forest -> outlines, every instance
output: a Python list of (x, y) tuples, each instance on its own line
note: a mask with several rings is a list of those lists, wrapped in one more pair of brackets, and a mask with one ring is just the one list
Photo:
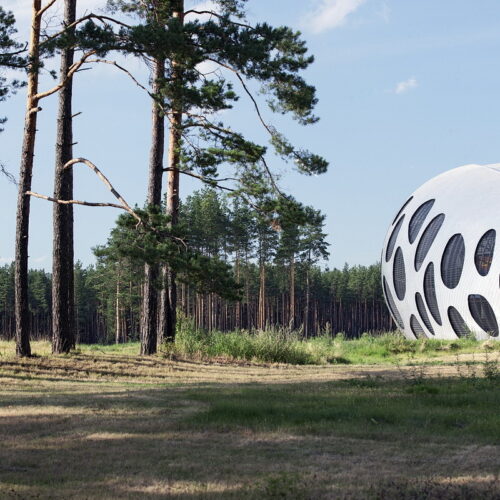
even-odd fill
[[(283, 327), (300, 330), (304, 337), (342, 332), (350, 339), (366, 332), (390, 331), (393, 327), (385, 305), (380, 284), (380, 268), (378, 264), (330, 270), (319, 264), (327, 256), (326, 245), (321, 255), (313, 258), (311, 248), (324, 240), (321, 216), (315, 232), (298, 231), (293, 243), (285, 231), (277, 231), (262, 223), (257, 213), (209, 188), (191, 194), (180, 207), (180, 220), (188, 225), (191, 244), (203, 255), (219, 257), (229, 265), (238, 285), (239, 301), (194, 289), (180, 276), (180, 296), (179, 309), (185, 316), (193, 318), (198, 329), (229, 331), (237, 329), (253, 330), (271, 327)], [(75, 289), (76, 343), (102, 343), (134, 341), (139, 339), (142, 267), (129, 257), (118, 258), (115, 251), (117, 235), (114, 231), (106, 246), (94, 248), (97, 264), (84, 267), (78, 261), (74, 268)], [(31, 332), (34, 339), (51, 339), (51, 274), (40, 270), (31, 270), (29, 274)], [(2, 338), (9, 339), (15, 337), (14, 298), (14, 265), (0, 267), (0, 333)]]
[[(140, 339), (142, 354), (154, 354), (161, 343), (175, 341), (177, 312), (193, 319), (197, 328), (226, 331), (287, 327), (306, 338), (325, 332), (357, 336), (362, 332), (386, 330), (393, 328), (381, 295), (378, 265), (331, 271), (321, 266), (329, 251), (323, 230), (325, 215), (281, 190), (277, 169), (287, 164), (305, 175), (320, 175), (328, 169), (327, 159), (293, 144), (264, 116), (264, 108), (273, 113), (291, 116), (302, 127), (317, 123), (315, 89), (301, 75), (313, 61), (300, 34), (286, 27), (274, 28), (265, 23), (250, 25), (245, 20), (245, 1), (217, 0), (211, 9), (184, 6), (184, 1), (107, 1), (105, 14), (88, 13), (77, 19), (77, 0), (65, 0), (60, 30), (42, 21), (58, 2), (34, 0), (30, 40), (26, 45), (17, 41), (14, 15), (1, 9), (2, 40), (0, 66), (20, 73), (20, 79), (2, 78), (2, 100), (26, 85), (27, 103), (19, 179), (4, 169), (5, 178), (18, 185), (15, 256), (13, 265), (2, 268), (1, 336), (15, 338), (19, 356), (30, 356), (30, 338), (51, 338), (54, 353), (68, 352), (79, 342), (119, 342)], [(150, 164), (143, 171), (149, 182), (142, 207), (130, 205), (102, 170), (89, 159), (73, 156), (73, 83), (79, 72), (99, 64), (111, 64), (151, 99), (151, 129)], [(119, 209), (123, 211), (105, 246), (95, 248), (96, 264), (85, 268), (75, 260), (73, 205)], [(57, 94), (54, 195), (32, 192), (38, 114), (44, 99)], [(30, 200), (33, 196), (53, 203), (53, 272), (30, 270), (28, 260)], [(243, 95), (252, 104), (255, 122), (268, 136), (269, 146), (252, 140), (221, 120), (223, 111), (232, 109)], [(75, 166), (92, 170), (116, 199), (116, 203), (74, 200)], [(136, 58), (150, 71), (149, 88), (139, 82), (117, 57), (126, 55)], [(48, 60), (59, 57), (60, 70), (51, 74), (60, 81), (47, 91), (40, 88), (47, 80), (39, 77)], [(183, 175), (199, 181), (206, 187), (186, 197), (180, 190)], [(201, 63), (208, 62), (216, 68), (203, 74)]]

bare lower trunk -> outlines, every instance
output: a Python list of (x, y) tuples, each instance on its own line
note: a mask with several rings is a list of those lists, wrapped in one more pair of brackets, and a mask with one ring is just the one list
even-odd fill
[(258, 329), (263, 330), (265, 327), (265, 300), (266, 296), (265, 287), (266, 280), (265, 275), (265, 264), (261, 262), (260, 269), (259, 301), (258, 306), (258, 316), (257, 325)]
[[(158, 265), (145, 264), (143, 295), (141, 317), (141, 355), (150, 355), (157, 352), (158, 330), (158, 287), (159, 269)], [(157, 102), (153, 100), (152, 123), (152, 144), (150, 154), (150, 161), (148, 191), (147, 201), (149, 205), (161, 206), (161, 200), (164, 150), (165, 128), (163, 112)], [(153, 93), (157, 94), (160, 90), (165, 71), (165, 60), (155, 60)]]
[(310, 269), (309, 264), (306, 273), (306, 297), (304, 315), (304, 336), (308, 339), (310, 332)]
[[(179, 93), (172, 98), (172, 106), (173, 112), (170, 119), (169, 146), (168, 161), (168, 182), (167, 191), (166, 210), (171, 220), (171, 226), (174, 227), (178, 223), (179, 207), (179, 176), (180, 152), (182, 133), (182, 95)], [(176, 277), (176, 273), (170, 266), (164, 269), (166, 290), (162, 295), (162, 310), (161, 314), (163, 327), (162, 334), (165, 342), (175, 342), (176, 326), (177, 290)], [(171, 79), (174, 86), (177, 82), (177, 88), (181, 88), (182, 78), (181, 71), (174, 60)], [(175, 0), (175, 4), (173, 16), (183, 22), (184, 8), (184, 0)]]
[(115, 343), (117, 344), (121, 343), (122, 333), (122, 323), (120, 307), (120, 281), (118, 276), (116, 287), (115, 311)]
[[(73, 224), (73, 206), (69, 204), (63, 204), (55, 203), (53, 209), (53, 255), (52, 288), (52, 353), (67, 353), (75, 346), (74, 289), (73, 269), (74, 265)], [(73, 154), (72, 145), (73, 141), (72, 124), (72, 78), (60, 91), (57, 125), (56, 160), (54, 188), (54, 198), (61, 200), (71, 200), (73, 196), (73, 168), (64, 169), (64, 165), (72, 159)], [(72, 49), (62, 51), (61, 60), (61, 80), (65, 79), (73, 63), (74, 53)], [(68, 25), (75, 22), (76, 0), (65, 0), (64, 24)]]
[[(241, 302), (239, 299), (236, 303), (235, 314), (235, 328), (237, 329), (241, 329)], [(236, 281), (239, 286), (240, 283), (240, 254), (238, 250), (236, 257)]]
[(289, 325), (291, 329), (296, 329), (295, 297), (295, 257), (293, 254), (290, 263), (290, 289), (289, 293), (290, 297), (289, 314)]
[(41, 0), (33, 0), (32, 24), (30, 35), (29, 55), (32, 62), (32, 66), (28, 76), (27, 103), (20, 170), (16, 222), (15, 267), (15, 306), (16, 328), (16, 352), (18, 356), (31, 356), (30, 341), (30, 321), (28, 297), (28, 247), (29, 233), (30, 199), (25, 193), (31, 190), (31, 186), (35, 143), (38, 106), (38, 76), (39, 44), (41, 21)]

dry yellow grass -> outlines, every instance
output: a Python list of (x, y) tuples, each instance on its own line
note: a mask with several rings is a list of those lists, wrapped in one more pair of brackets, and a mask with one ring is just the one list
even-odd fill
[[(18, 360), (13, 357), (11, 347), (0, 347), (0, 498), (146, 498), (367, 498), (404, 498), (405, 492), (420, 491), (420, 498), (475, 498), (455, 496), (463, 492), (485, 498), (500, 498), (498, 483), (500, 447), (481, 441), (476, 442), (439, 439), (380, 439), (372, 432), (353, 437), (337, 433), (335, 428), (319, 434), (279, 428), (258, 430), (244, 426), (218, 426), (189, 423), (191, 418), (205, 412), (212, 402), (196, 396), (210, 393), (215, 398), (220, 390), (253, 387), (324, 387), (334, 393), (338, 384), (347, 379), (379, 380), (415, 376), (415, 368), (383, 366), (297, 366), (183, 362), (110, 353), (87, 353), (55, 357), (44, 355), (30, 359)], [(429, 376), (457, 375), (456, 361), (453, 355), (445, 366), (425, 366)], [(35, 353), (47, 354), (45, 344), (35, 344)]]

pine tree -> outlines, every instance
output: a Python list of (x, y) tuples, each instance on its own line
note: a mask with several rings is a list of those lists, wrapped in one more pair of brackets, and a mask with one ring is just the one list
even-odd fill
[[(67, 353), (75, 346), (74, 277), (73, 206), (55, 203), (53, 209), (53, 252), (52, 275), (52, 328), (53, 332), (52, 347), (53, 353)], [(59, 101), (57, 123), (56, 158), (54, 185), (54, 199), (59, 200), (71, 200), (73, 196), (73, 171), (64, 167), (73, 157), (72, 95), (73, 91), (73, 80), (71, 78), (61, 89), (58, 97)], [(74, 48), (69, 45), (63, 49), (61, 54), (60, 77), (63, 82), (74, 61)], [(76, 19), (76, 0), (64, 0), (64, 18), (63, 22), (66, 27), (72, 25)], [(73, 30), (69, 30), (66, 36), (71, 36)]]
[[(276, 130), (264, 121), (260, 108), (250, 90), (250, 82), (255, 82), (268, 97), (271, 111), (283, 114), (291, 113), (303, 126), (318, 121), (312, 112), (316, 100), (314, 88), (306, 83), (299, 74), (313, 61), (299, 35), (286, 27), (274, 28), (265, 23), (252, 26), (245, 22), (244, 2), (236, 0), (215, 0), (216, 10), (210, 10), (208, 21), (198, 17), (206, 13), (192, 9), (184, 10), (184, 0), (145, 1), (129, 0), (116, 0), (111, 2), (114, 7), (141, 16), (146, 22), (127, 31), (132, 52), (151, 54), (161, 46), (168, 55), (166, 62), (166, 77), (161, 92), (164, 99), (164, 110), (169, 118), (169, 150), (167, 162), (168, 182), (166, 198), (166, 210), (173, 227), (178, 223), (180, 195), (180, 175), (195, 177), (211, 185), (221, 185), (223, 180), (217, 175), (219, 165), (231, 165), (234, 171), (232, 186), (226, 188), (235, 192), (247, 200), (253, 198), (264, 209), (272, 210), (273, 198), (280, 194), (266, 159), (267, 148), (251, 141), (216, 118), (216, 112), (231, 108), (238, 99), (231, 80), (235, 80), (255, 106), (257, 117), (268, 133), (273, 147), (282, 158), (292, 160), (299, 170), (308, 174), (325, 172), (328, 163), (318, 156), (294, 147)], [(175, 271), (169, 265), (164, 306), (165, 338), (173, 340), (175, 335), (176, 287)], [(165, 30), (147, 22), (146, 12), (154, 12), (160, 8), (165, 16)], [(199, 64), (206, 61), (216, 64), (219, 73), (214, 77), (200, 73)]]
[(321, 259), (326, 259), (329, 254), (327, 248), (326, 235), (323, 231), (326, 216), (319, 211), (310, 207), (306, 207), (306, 222), (301, 228), (299, 256), (305, 267), (306, 281), (305, 293), (304, 330), (304, 334), (307, 338), (311, 333), (310, 329), (311, 309), (311, 276), (312, 266)]
[[(19, 70), (26, 67), (27, 62), (23, 55), (25, 49), (24, 45), (14, 40), (13, 37), (17, 32), (15, 25), (15, 18), (13, 14), (0, 6), (0, 102), (4, 101), (11, 94), (25, 84), (17, 79), (9, 80), (3, 74), (4, 69)], [(0, 117), (0, 133), (3, 129), (1, 127), (6, 121), (7, 117)]]

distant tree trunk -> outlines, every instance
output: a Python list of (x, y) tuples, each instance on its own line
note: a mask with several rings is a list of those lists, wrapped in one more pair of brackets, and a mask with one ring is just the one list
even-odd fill
[(310, 329), (310, 267), (308, 264), (306, 272), (306, 289), (305, 291), (306, 295), (304, 315), (304, 335), (307, 339), (309, 337)]
[(35, 144), (38, 107), (38, 79), (39, 45), (41, 22), (41, 0), (33, 0), (32, 7), (32, 21), (30, 34), (29, 55), (32, 65), (28, 74), (27, 101), (19, 180), (16, 222), (15, 269), (15, 306), (16, 328), (16, 352), (18, 356), (31, 356), (30, 339), (30, 323), (28, 295), (28, 247), (29, 233), (30, 199), (26, 192), (31, 190), (31, 186)]
[[(52, 279), (52, 353), (67, 353), (75, 346), (74, 285), (73, 206), (55, 203), (53, 209), (53, 256)], [(54, 189), (54, 199), (69, 200), (73, 198), (73, 169), (64, 169), (65, 164), (72, 159), (73, 153), (72, 145), (73, 141), (72, 120), (72, 79), (59, 91), (59, 103), (57, 123), (56, 158)], [(74, 55), (73, 49), (64, 49), (61, 55), (61, 79), (64, 79), (73, 63)], [(65, 0), (64, 24), (69, 25), (75, 21), (76, 5), (76, 0)]]
[(260, 266), (259, 279), (259, 294), (258, 311), (257, 328), (261, 330), (265, 329), (265, 311), (266, 295), (265, 286), (266, 282), (265, 269), (265, 264), (262, 262)]
[(121, 343), (122, 331), (122, 323), (120, 311), (120, 277), (118, 272), (116, 287), (115, 310), (115, 343), (117, 344)]
[[(158, 326), (157, 322), (158, 302), (158, 285), (159, 269), (158, 265), (145, 264), (141, 319), (141, 355), (150, 355), (157, 352), (157, 338)], [(165, 120), (164, 113), (157, 101), (153, 100), (152, 121), (152, 142), (150, 154), (148, 193), (147, 201), (149, 205), (155, 205), (159, 207), (161, 202), (164, 149), (165, 131)], [(154, 95), (158, 93), (165, 75), (165, 59), (159, 59), (155, 61), (153, 91)]]
[[(172, 112), (170, 120), (168, 163), (168, 183), (167, 190), (166, 211), (170, 218), (172, 227), (178, 223), (179, 209), (179, 169), (182, 132), (182, 114), (183, 110), (181, 90), (182, 82), (182, 72), (174, 60), (171, 80), (174, 85), (177, 83), (178, 94), (172, 98)], [(165, 281), (165, 291), (162, 295), (162, 334), (165, 342), (175, 342), (176, 326), (177, 288), (176, 281), (176, 273), (170, 266), (164, 269)], [(174, 8), (173, 17), (178, 18), (181, 24), (183, 23), (184, 9), (184, 0), (173, 0)]]
[(295, 257), (296, 256), (292, 255), (290, 263), (290, 289), (289, 293), (290, 297), (289, 318), (289, 322), (290, 328), (294, 329), (296, 328), (295, 297)]
[[(239, 299), (236, 303), (235, 310), (235, 328), (237, 329), (241, 329), (241, 302)], [(236, 270), (236, 282), (239, 286), (241, 280), (240, 279), (240, 256), (239, 251), (237, 251), (236, 258), (236, 264), (235, 262)]]

